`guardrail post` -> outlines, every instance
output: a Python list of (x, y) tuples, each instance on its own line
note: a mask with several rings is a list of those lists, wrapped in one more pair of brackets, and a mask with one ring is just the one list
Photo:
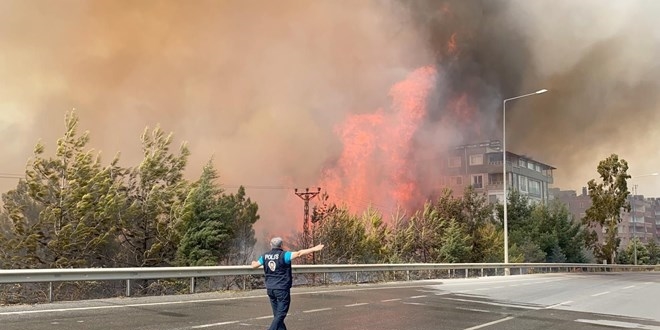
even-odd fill
[(128, 279), (126, 281), (126, 296), (129, 297), (131, 296), (131, 281), (132, 280)]
[(406, 275), (407, 281), (410, 281), (410, 270), (406, 270)]
[(468, 278), (469, 276), (469, 269), (466, 268), (465, 270), (466, 274), (465, 272), (465, 278)]
[(53, 301), (53, 283), (51, 282), (49, 282), (49, 293), (48, 298), (50, 303), (54, 302)]
[(358, 273), (356, 270), (355, 275), (355, 282), (358, 283), (359, 283), (358, 280)]
[(243, 288), (244, 292), (246, 290), (246, 286), (247, 276), (243, 276)]
[(191, 277), (190, 280), (190, 293), (193, 294), (195, 293), (195, 277)]
[(480, 271), (481, 277), (484, 277), (484, 270), (485, 269), (481, 268), (481, 273)]

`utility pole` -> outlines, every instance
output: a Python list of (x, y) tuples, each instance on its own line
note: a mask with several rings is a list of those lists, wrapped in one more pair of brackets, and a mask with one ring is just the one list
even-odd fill
[[(295, 194), (299, 197), (304, 201), (304, 214), (303, 231), (304, 243), (307, 244), (309, 236), (309, 201), (313, 198), (319, 195), (321, 188), (317, 186), (317, 191), (311, 191), (306, 187), (304, 192), (298, 192), (297, 188), (294, 189)], [(312, 231), (311, 237), (312, 247), (314, 244), (314, 239), (313, 226)], [(315, 255), (313, 252), (312, 255), (313, 263), (315, 263)], [(303, 247), (307, 249), (307, 246)]]
[(638, 260), (637, 259), (637, 249), (636, 232), (636, 228), (637, 222), (635, 214), (635, 207), (636, 199), (635, 195), (637, 194), (637, 186), (635, 183), (633, 186), (632, 206), (632, 210), (633, 232), (633, 237), (632, 241), (634, 245), (634, 265), (637, 265)]

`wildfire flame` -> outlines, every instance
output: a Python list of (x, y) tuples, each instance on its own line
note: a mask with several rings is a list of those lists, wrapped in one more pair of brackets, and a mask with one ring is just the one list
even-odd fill
[(427, 114), (427, 98), (435, 84), (437, 72), (434, 67), (429, 66), (420, 68), (409, 74), (406, 79), (394, 85), (390, 90), (391, 104), (388, 110), (379, 109), (371, 113), (350, 115), (336, 130), (344, 148), (336, 165), (325, 170), (320, 185), (328, 193), (331, 202), (346, 206), (352, 211), (359, 211), (371, 206), (381, 209), (391, 210), (399, 206), (404, 206), (419, 197), (416, 179), (413, 172), (414, 162), (411, 158), (413, 136)]

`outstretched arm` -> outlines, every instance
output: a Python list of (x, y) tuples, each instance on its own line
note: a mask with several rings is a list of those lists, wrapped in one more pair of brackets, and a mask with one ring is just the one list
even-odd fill
[(251, 267), (254, 268), (259, 268), (261, 265), (262, 264), (257, 261), (252, 261), (251, 263)]
[(322, 250), (324, 247), (323, 243), (310, 248), (297, 251), (291, 252), (291, 259), (294, 259), (311, 253), (314, 252)]

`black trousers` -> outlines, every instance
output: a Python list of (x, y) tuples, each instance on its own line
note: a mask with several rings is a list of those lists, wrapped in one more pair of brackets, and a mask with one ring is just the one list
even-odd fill
[(269, 297), (273, 313), (274, 318), (269, 329), (270, 330), (287, 330), (285, 323), (284, 325), (284, 320), (287, 315), (289, 309), (290, 303), (290, 290), (274, 289), (267, 289), (267, 293)]

